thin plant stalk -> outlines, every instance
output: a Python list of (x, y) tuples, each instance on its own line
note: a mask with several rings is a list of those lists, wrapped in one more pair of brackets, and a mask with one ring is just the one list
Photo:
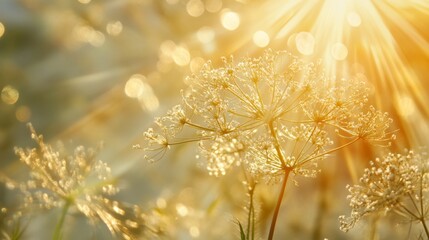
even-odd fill
[(245, 168), (242, 168), (244, 175), (248, 193), (249, 199), (249, 203), (247, 219), (247, 227), (245, 237), (246, 240), (254, 240), (255, 232), (255, 221), (254, 200), (254, 192), (256, 187), (256, 183), (248, 177), (244, 169)]
[(251, 234), (252, 234), (251, 240), (254, 240), (255, 236), (255, 211), (253, 206), (252, 211), (252, 230)]
[(429, 232), (428, 228), (424, 219), (420, 219), (421, 222), (424, 228), (426, 235), (428, 238), (429, 240)]
[(378, 238), (377, 230), (379, 217), (378, 215), (377, 215), (372, 218), (372, 221), (370, 225), (369, 238), (367, 239), (373, 240), (377, 240)]
[(319, 187), (318, 202), (318, 206), (314, 223), (314, 225), (312, 233), (312, 239), (321, 239), (322, 227), (323, 218), (327, 210), (327, 204), (326, 193), (328, 189), (328, 182), (327, 175), (323, 174), (320, 176)]
[(253, 202), (253, 192), (250, 188), (249, 192), (249, 196), (250, 200), (249, 207), (248, 211), (249, 211), (248, 215), (247, 224), (247, 239), (249, 240), (250, 235), (251, 223), (252, 214)]
[(272, 240), (274, 235), (274, 232), (280, 208), (283, 198), (287, 183), (289, 175), (292, 170), (291, 168), (286, 168), (282, 184), (278, 198), (274, 212), (271, 223), (270, 228), (268, 240)]
[(69, 208), (71, 206), (72, 202), (71, 200), (66, 200), (65, 203), (65, 205), (63, 206), (60, 218), (56, 226), (53, 236), (53, 240), (59, 240), (61, 239), (62, 231), (62, 227)]
[(22, 227), (21, 222), (19, 219), (15, 224), (12, 231), (10, 235), (12, 236), (8, 236), (4, 231), (3, 233), (6, 238), (12, 240), (18, 240), (22, 239), (22, 236), (24, 232), (28, 225), (28, 221), (24, 227)]
[(429, 240), (429, 231), (425, 221), (424, 207), (423, 202), (423, 173), (422, 176), (420, 179), (420, 200), (421, 216), (419, 220), (420, 220), (422, 224), (426, 234), (426, 235)]
[(248, 191), (249, 197), (249, 210), (247, 222), (247, 240), (252, 240), (254, 239), (255, 227), (255, 220), (254, 203), (254, 199), (253, 201), (254, 195), (254, 190), (256, 186), (255, 184), (252, 184)]

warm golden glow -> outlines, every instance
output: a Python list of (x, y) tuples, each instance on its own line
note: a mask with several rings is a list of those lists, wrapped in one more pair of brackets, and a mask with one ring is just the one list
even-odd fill
[(159, 107), (159, 100), (155, 95), (151, 86), (146, 83), (147, 79), (146, 77), (140, 74), (135, 74), (126, 82), (124, 90), (125, 93), (128, 97), (137, 99), (139, 102), (143, 110), (154, 111)]
[(201, 16), (204, 12), (205, 9), (204, 6), (203, 2), (200, 0), (191, 0), (186, 4), (186, 8), (189, 15), (193, 17), (197, 17)]
[[(108, 238), (106, 230), (114, 230), (114, 239), (231, 239), (321, 239), (328, 237), (341, 239), (382, 238), (415, 239), (429, 236), (423, 225), (415, 226), (416, 219), (429, 218), (429, 192), (423, 192), (424, 198), (415, 198), (416, 208), (408, 195), (406, 205), (414, 214), (406, 224), (391, 225), (396, 217), (383, 221), (383, 214), (368, 218), (348, 233), (340, 233), (336, 213), (347, 214), (345, 184), (357, 184), (370, 160), (383, 159), (385, 153), (417, 148), (429, 145), (429, 0), (153, 0), (105, 1), (101, 0), (43, 1), (25, 0), (0, 2), (0, 44), (0, 148), (3, 157), (0, 161), (0, 185), (23, 191), (24, 197), (17, 196), (20, 191), (2, 191), (1, 199), (37, 202), (30, 198), (35, 187), (32, 177), (43, 177), (43, 171), (24, 177), (35, 169), (21, 169), (16, 160), (20, 159), (35, 167), (48, 163), (64, 165), (52, 171), (51, 187), (66, 186), (67, 180), (55, 174), (64, 170), (66, 174), (84, 165), (83, 172), (96, 170), (101, 166), (78, 163), (71, 168), (74, 147), (66, 149), (70, 154), (51, 162), (59, 154), (43, 147), (42, 139), (32, 136), (41, 149), (29, 153), (24, 124), (30, 121), (46, 136), (46, 144), (72, 140), (72, 145), (94, 147), (100, 142), (106, 143), (94, 161), (105, 159), (112, 167), (112, 182), (127, 188), (115, 201), (77, 207), (79, 200), (94, 202), (93, 195), (98, 187), (96, 174), (87, 185), (76, 188), (67, 196), (58, 188), (58, 201), (52, 208), (62, 207), (72, 200), (70, 211), (57, 209), (47, 214), (36, 206), (26, 210), (11, 200), (0, 206), (1, 229), (14, 230), (15, 210), (23, 210), (23, 236), (38, 236), (42, 238), (86, 239), (96, 236)], [(88, 226), (79, 232), (80, 227), (104, 216), (108, 227)], [(315, 185), (301, 184), (297, 190), (292, 182), (317, 175)], [(380, 188), (368, 208), (379, 208), (378, 197), (392, 197)], [(55, 157), (39, 163), (35, 155), (46, 152)], [(366, 195), (354, 194), (357, 213)], [(49, 203), (50, 190), (46, 189), (36, 196)], [(133, 205), (117, 204), (121, 198), (144, 208), (139, 213)], [(63, 227), (37, 228), (62, 219)], [(19, 177), (23, 184), (4, 181), (5, 175)], [(385, 176), (386, 186), (399, 179), (391, 174)], [(143, 217), (140, 222), (130, 216), (134, 214)], [(3, 238), (14, 238), (2, 230)], [(369, 230), (365, 238), (359, 229)], [(88, 196), (75, 197), (88, 190)], [(324, 198), (338, 195), (342, 198)]]
[(205, 3), (205, 7), (208, 12), (213, 13), (220, 11), (222, 7), (222, 0), (207, 0)]
[(347, 15), (347, 21), (349, 25), (353, 27), (357, 27), (361, 25), (361, 20), (362, 22), (360, 15), (357, 13), (353, 11), (354, 12), (349, 12)]
[(142, 91), (141, 95), (138, 98), (139, 101), (143, 110), (152, 111), (154, 111), (158, 109), (159, 105), (159, 101), (150, 85), (144, 82), (143, 84)]
[(201, 70), (201, 69), (205, 63), (205, 60), (203, 58), (199, 57), (196, 57), (192, 59), (190, 63), (190, 69), (192, 73), (196, 73)]
[(165, 0), (167, 3), (172, 5), (176, 4), (181, 0)]
[[(87, 25), (78, 25), (73, 28), (72, 33), (73, 36), (77, 41), (81, 42), (85, 42), (90, 44), (96, 47), (102, 47), (105, 41), (105, 35), (100, 31), (96, 30), (92, 27)], [(118, 30), (118, 26), (116, 26), (116, 30)], [(113, 29), (108, 29), (111, 30)]]
[(215, 37), (215, 31), (210, 27), (203, 27), (199, 29), (196, 34), (198, 39), (201, 43), (209, 43), (213, 41)]
[(178, 46), (174, 51), (172, 55), (173, 60), (176, 64), (180, 66), (184, 66), (188, 65), (190, 61), (190, 56), (191, 58), (189, 51), (184, 47)]
[(119, 21), (115, 21), (113, 22), (109, 22), (106, 27), (106, 30), (109, 35), (115, 36), (119, 35), (122, 31), (123, 27), (122, 23)]
[(31, 110), (26, 106), (22, 106), (18, 107), (15, 114), (16, 114), (16, 119), (21, 122), (23, 122), (25, 123), (29, 121), (31, 117)]
[(162, 53), (163, 54), (167, 56), (171, 56), (174, 52), (176, 48), (176, 44), (172, 41), (171, 40), (167, 40), (167, 41), (162, 42), (160, 46), (160, 50)]
[(17, 102), (19, 98), (19, 94), (18, 90), (13, 87), (9, 85), (8, 85), (4, 87), (3, 88), (1, 92), (1, 98), (4, 103), (9, 104), (11, 105), (16, 103)]
[(235, 30), (239, 27), (240, 23), (240, 17), (238, 13), (230, 11), (226, 11), (221, 14), (221, 20), (222, 26), (226, 29), (231, 31)]
[(398, 96), (396, 99), (395, 98), (398, 111), (398, 112), (401, 116), (406, 117), (412, 116), (415, 112), (416, 111), (416, 107), (414, 101), (408, 96), (403, 95), (405, 96)]
[(258, 31), (253, 34), (253, 41), (255, 45), (262, 48), (268, 46), (269, 42), (270, 42), (270, 38), (266, 32), (262, 31)]
[(200, 231), (198, 227), (196, 226), (191, 226), (189, 229), (189, 233), (191, 237), (196, 238), (198, 238), (200, 235)]
[(90, 37), (89, 38), (89, 43), (93, 45), (94, 46), (99, 47), (103, 45), (105, 41), (105, 37), (103, 33), (99, 31), (93, 31)]
[(165, 199), (163, 198), (158, 198), (156, 201), (156, 206), (161, 209), (163, 209), (167, 207), (167, 203)]
[[(331, 79), (339, 79), (344, 76), (348, 77), (360, 72), (365, 73), (376, 94), (374, 98), (378, 105), (396, 109), (401, 124), (408, 125), (408, 120), (403, 116), (408, 116), (401, 104), (394, 104), (394, 101), (385, 101), (394, 93), (400, 96), (407, 96), (405, 103), (410, 106), (414, 106), (422, 113), (413, 116), (421, 119), (415, 121), (422, 122), (429, 118), (429, 109), (426, 105), (429, 101), (429, 94), (423, 90), (427, 88), (427, 82), (421, 77), (426, 75), (423, 65), (429, 60), (429, 45), (428, 36), (424, 22), (428, 22), (429, 4), (425, 1), (395, 1), (391, 0), (375, 1), (366, 0), (358, 1), (327, 0), (325, 1), (287, 1), (281, 4), (277, 2), (262, 4), (255, 19), (265, 23), (264, 27), (273, 35), (277, 42), (283, 42), (290, 50), (295, 51), (314, 60), (321, 59), (327, 74)], [(417, 129), (417, 125), (411, 124), (421, 139), (425, 139), (429, 132)], [(409, 130), (402, 132), (417, 140), (416, 135)], [(268, 11), (271, 17), (263, 17)]]
[(315, 44), (315, 40), (312, 34), (308, 32), (301, 32), (297, 34), (295, 38), (296, 47), (299, 52), (304, 55), (312, 55), (314, 51)]
[(78, 0), (80, 3), (84, 4), (88, 4), (92, 1), (90, 0)]
[(143, 80), (144, 82), (146, 78), (144, 76), (139, 74), (135, 74), (126, 82), (124, 91), (127, 96), (131, 98), (137, 98), (141, 96), (144, 90), (144, 85)]
[(181, 203), (178, 203), (176, 206), (176, 210), (179, 216), (184, 217), (188, 215), (189, 211), (187, 207), (185, 207), (187, 206)]
[(0, 22), (0, 38), (4, 35), (5, 31), (5, 29), (4, 25)]
[(340, 61), (346, 59), (346, 58), (348, 54), (348, 50), (346, 46), (344, 44), (340, 43), (336, 43), (332, 45), (331, 50), (332, 57), (336, 60)]

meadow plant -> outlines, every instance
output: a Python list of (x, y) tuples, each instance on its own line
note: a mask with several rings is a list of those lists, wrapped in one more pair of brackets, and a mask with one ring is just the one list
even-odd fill
[(328, 157), (335, 152), (361, 140), (386, 147), (394, 137), (389, 130), (391, 120), (387, 114), (379, 111), (367, 104), (368, 98), (364, 77), (359, 75), (350, 79), (332, 80), (325, 77), (320, 63), (307, 63), (286, 52), (267, 51), (261, 57), (255, 58), (247, 57), (238, 62), (234, 62), (233, 58), (223, 58), (223, 66), (215, 69), (209, 61), (205, 64), (201, 71), (188, 77), (189, 89), (182, 92), (182, 103), (169, 110), (166, 115), (155, 120), (156, 126), (147, 130), (144, 135), (146, 141), (142, 148), (146, 151), (146, 158), (153, 162), (162, 158), (167, 150), (173, 146), (188, 143), (195, 143), (198, 147), (197, 157), (205, 159), (205, 165), (210, 175), (219, 176), (226, 174), (234, 168), (242, 169), (251, 200), (248, 209), (247, 229), (240, 224), (242, 238), (254, 239), (254, 213), (252, 197), (256, 186), (259, 182), (282, 183), (271, 222), (268, 239), (273, 239), (277, 218), (290, 174), (314, 178), (319, 171), (317, 162)]
[(93, 223), (101, 219), (113, 235), (126, 239), (135, 239), (137, 234), (143, 230), (144, 216), (138, 206), (130, 206), (110, 198), (118, 192), (118, 188), (114, 186), (111, 175), (111, 171), (107, 164), (97, 159), (97, 151), (93, 149), (87, 149), (82, 146), (77, 147), (72, 154), (68, 154), (64, 147), (60, 142), (58, 148), (54, 148), (50, 145), (45, 143), (42, 135), (38, 135), (31, 124), (29, 124), (32, 139), (38, 144), (37, 148), (25, 149), (16, 147), (15, 151), (21, 162), (25, 164), (30, 170), (29, 179), (22, 182), (17, 182), (5, 176), (0, 177), (9, 189), (19, 189), (24, 196), (22, 204), (13, 217), (15, 222), (27, 211), (35, 209), (43, 209), (62, 208), (61, 215), (53, 234), (53, 239), (60, 239), (65, 218), (71, 207), (75, 207), (78, 211), (82, 213)]
[(359, 221), (366, 215), (376, 214), (380, 213), (385, 214), (392, 212), (397, 214), (403, 217), (411, 223), (415, 222), (420, 223), (423, 227), (426, 237), (429, 238), (429, 231), (426, 222), (428, 220), (429, 204), (428, 200), (429, 186), (429, 168), (427, 155), (414, 153), (412, 150), (404, 154), (398, 154), (390, 153), (386, 156), (382, 158), (378, 158), (370, 162), (370, 167), (365, 169), (362, 177), (360, 178), (359, 183), (353, 186), (347, 186), (347, 190), (351, 193), (347, 197), (350, 201), (351, 213), (349, 217), (344, 216), (340, 216), (340, 229), (344, 231), (349, 231)]

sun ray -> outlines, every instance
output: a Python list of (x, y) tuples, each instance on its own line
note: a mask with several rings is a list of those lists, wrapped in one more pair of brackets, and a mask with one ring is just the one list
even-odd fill
[[(260, 19), (258, 27), (267, 31), (272, 37), (275, 46), (288, 46), (289, 50), (294, 51), (311, 60), (321, 59), (327, 74), (333, 80), (341, 78), (348, 78), (360, 72), (365, 73), (375, 92), (374, 100), (378, 106), (388, 111), (394, 110), (399, 125), (409, 125), (410, 117), (417, 118), (412, 121), (425, 122), (429, 117), (429, 109), (426, 105), (429, 101), (429, 97), (425, 89), (427, 85), (422, 77), (421, 70), (412, 65), (416, 61), (428, 62), (429, 58), (429, 46), (428, 35), (424, 27), (429, 17), (429, 5), (427, 1), (397, 1), (393, 0), (375, 1), (368, 0), (354, 1), (326, 0), (324, 1), (275, 1), (263, 3), (255, 15), (255, 11), (248, 11), (246, 16), (254, 13), (253, 19)], [(410, 126), (407, 130), (402, 132), (411, 144), (420, 144), (428, 138), (429, 132)], [(414, 107), (404, 115), (401, 101), (408, 98), (409, 105)], [(241, 40), (243, 48), (236, 47), (237, 51), (243, 50), (245, 41)]]

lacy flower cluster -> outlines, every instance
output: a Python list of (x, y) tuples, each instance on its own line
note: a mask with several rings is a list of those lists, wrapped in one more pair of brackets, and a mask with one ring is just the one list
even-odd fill
[(255, 58), (248, 57), (236, 62), (232, 58), (224, 58), (222, 67), (216, 68), (208, 61), (200, 72), (190, 76), (185, 80), (190, 85), (189, 89), (183, 92), (183, 100), (181, 104), (174, 107), (164, 116), (156, 119), (156, 126), (147, 130), (144, 134), (146, 140), (144, 147), (148, 159), (154, 161), (162, 157), (169, 148), (175, 145), (187, 143), (196, 143), (199, 149), (198, 157), (205, 159), (206, 167), (209, 173), (216, 176), (223, 175), (235, 166), (241, 166), (256, 179), (263, 179), (276, 182), (283, 176), (285, 171), (306, 176), (313, 176), (318, 172), (317, 161), (340, 149), (360, 140), (386, 146), (393, 136), (389, 130), (391, 120), (387, 114), (367, 105), (367, 89), (363, 76), (334, 81), (326, 78), (319, 64), (307, 63), (288, 53), (267, 51), (261, 57)]
[(24, 196), (22, 205), (14, 217), (19, 218), (26, 211), (36, 208), (40, 209), (63, 208), (63, 214), (61, 224), (69, 207), (75, 207), (91, 221), (102, 220), (113, 234), (128, 239), (135, 239), (134, 234), (138, 233), (143, 227), (143, 217), (138, 206), (127, 206), (120, 202), (112, 200), (108, 197), (117, 194), (118, 190), (112, 183), (110, 168), (103, 162), (96, 159), (97, 151), (80, 146), (76, 148), (73, 154), (68, 154), (63, 145), (59, 144), (58, 150), (54, 149), (51, 145), (45, 144), (41, 135), (37, 135), (33, 127), (29, 124), (32, 139), (37, 143), (38, 147), (30, 149), (16, 148), (15, 151), (19, 158), (30, 170), (29, 179), (23, 182), (17, 182), (5, 176), (1, 178), (9, 189), (19, 189)]
[(428, 157), (421, 154), (417, 154), (409, 150), (406, 154), (396, 154), (390, 153), (383, 158), (378, 158), (373, 162), (370, 163), (370, 167), (366, 169), (358, 184), (353, 186), (346, 186), (349, 192), (348, 199), (350, 199), (351, 214), (350, 217), (340, 216), (341, 230), (346, 231), (350, 230), (362, 217), (369, 214), (380, 213), (394, 212), (402, 216), (411, 221), (420, 221), (428, 234), (425, 221), (427, 220), (428, 206), (429, 177), (428, 170)]

